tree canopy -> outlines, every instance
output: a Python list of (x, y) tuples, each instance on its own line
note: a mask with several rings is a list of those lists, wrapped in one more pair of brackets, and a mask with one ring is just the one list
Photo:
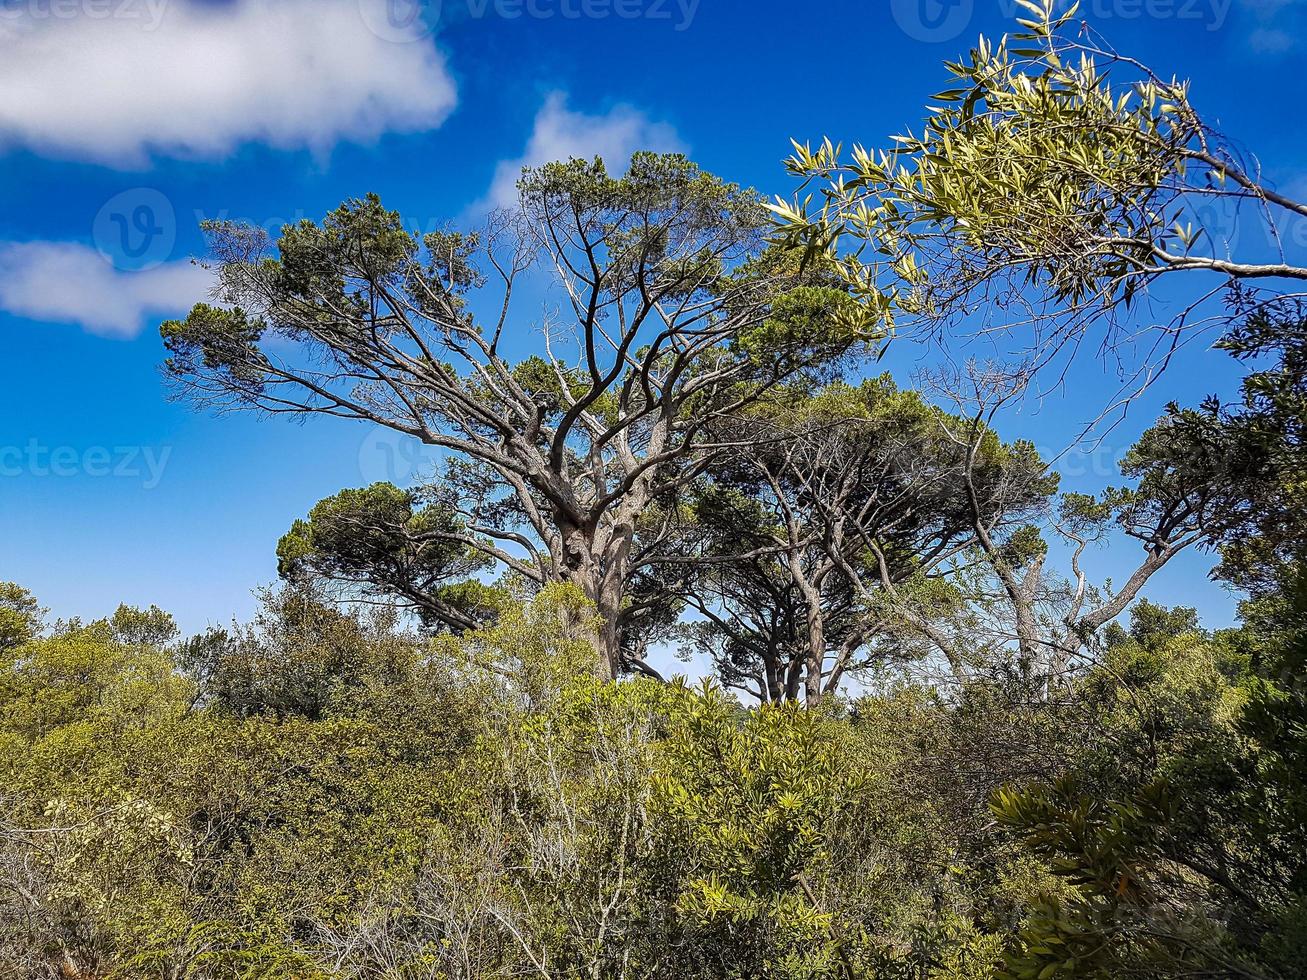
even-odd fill
[[(275, 413), (316, 413), (371, 422), (457, 455), (464, 479), (482, 485), (463, 521), (468, 547), (534, 583), (573, 582), (600, 608), (604, 670), (612, 677), (641, 658), (623, 643), (623, 587), (640, 568), (631, 561), (637, 525), (645, 511), (692, 481), (717, 452), (711, 423), (764, 399), (783, 383), (823, 372), (853, 348), (873, 339), (856, 305), (832, 278), (766, 246), (767, 214), (757, 196), (703, 172), (682, 157), (641, 153), (622, 177), (610, 176), (601, 161), (550, 164), (523, 174), (517, 208), (495, 214), (479, 232), (435, 232), (418, 241), (375, 196), (347, 203), (323, 220), (285, 227), (271, 256), (266, 236), (255, 229), (216, 222), (208, 225), (218, 266), (220, 307), (201, 303), (183, 320), (163, 324), (168, 370), (183, 392), (203, 403)], [(563, 297), (561, 318), (524, 319), (512, 301), (522, 278), (547, 269)], [(544, 353), (517, 354), (527, 337), (542, 345)]]

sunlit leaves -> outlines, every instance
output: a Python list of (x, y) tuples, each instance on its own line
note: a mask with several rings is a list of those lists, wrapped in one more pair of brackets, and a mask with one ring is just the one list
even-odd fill
[(1054, 303), (1111, 305), (1130, 302), (1147, 279), (1199, 245), (1186, 184), (1190, 152), (1200, 147), (1205, 130), (1187, 101), (1187, 84), (1141, 72), (1118, 83), (1111, 77), (1127, 68), (1075, 37), (1074, 6), (1023, 0), (1018, 32), (994, 41), (983, 37), (966, 58), (945, 64), (953, 83), (932, 98), (923, 128), (894, 137), (892, 150), (874, 152), (856, 145), (848, 159), (828, 139), (816, 148), (795, 142), (789, 172), (820, 186), (820, 197), (772, 204), (781, 236), (803, 241), (812, 253), (837, 256), (860, 296), (877, 308), (938, 317), (997, 279), (1045, 292)]

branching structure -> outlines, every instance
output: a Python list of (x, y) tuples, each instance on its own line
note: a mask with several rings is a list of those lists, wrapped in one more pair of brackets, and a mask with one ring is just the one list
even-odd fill
[[(958, 564), (977, 545), (977, 533), (1005, 537), (1044, 509), (1057, 484), (1028, 443), (1004, 444), (988, 429), (974, 452), (950, 439), (951, 428), (960, 422), (882, 377), (855, 387), (837, 383), (808, 396), (796, 392), (787, 403), (735, 424), (750, 431), (739, 438), (759, 448), (730, 458), (711, 471), (712, 485), (698, 505), (705, 549), (690, 601), (709, 624), (693, 633), (715, 650), (722, 672), (768, 702), (804, 697), (810, 704), (839, 689), (849, 673), (874, 663), (879, 654), (871, 643), (894, 622), (886, 619), (887, 604), (900, 587), (937, 588), (958, 574)], [(955, 675), (962, 671), (964, 656), (941, 642)], [(931, 630), (930, 622), (918, 616), (918, 629)], [(970, 478), (976, 511), (965, 492)]]
[[(1096, 344), (1122, 362), (1125, 399), (1153, 380), (1175, 350), (1207, 325), (1223, 329), (1229, 317), (1205, 303), (1235, 282), (1264, 284), (1271, 291), (1301, 294), (1307, 268), (1287, 257), (1282, 235), (1289, 222), (1307, 218), (1307, 205), (1277, 190), (1255, 161), (1230, 144), (1190, 101), (1188, 82), (1163, 76), (1109, 47), (1069, 8), (1054, 0), (1018, 0), (1028, 19), (998, 42), (983, 37), (967, 57), (947, 65), (952, 84), (932, 98), (924, 128), (894, 138), (894, 148), (880, 152), (857, 146), (848, 160), (830, 140), (817, 147), (796, 143), (789, 171), (820, 186), (819, 200), (778, 200), (773, 207), (784, 233), (816, 253), (839, 255), (847, 278), (873, 311), (931, 334), (949, 337), (1019, 335), (1021, 355), (1059, 380), (1070, 355)], [(1132, 319), (1158, 279), (1180, 271), (1207, 272), (1215, 278), (1182, 301), (1166, 324), (1138, 324)]]
[[(1030, 512), (1039, 521), (995, 534), (991, 486), (983, 462), (992, 424), (1004, 405), (1019, 397), (1025, 374), (975, 369), (941, 383), (967, 414), (941, 415), (943, 435), (963, 457), (957, 476), (972, 533), (967, 572), (948, 579), (946, 601), (928, 593), (926, 602), (885, 582), (886, 608), (901, 628), (916, 632), (956, 664), (961, 663), (959, 640), (1016, 656), (999, 656), (999, 663), (1013, 663), (1026, 678), (1046, 685), (1063, 681), (1068, 670), (1083, 666), (1085, 653), (1097, 648), (1099, 631), (1125, 611), (1155, 574), (1186, 549), (1211, 543), (1218, 526), (1222, 461), (1220, 446), (1179, 437), (1177, 422), (1185, 416), (1177, 408), (1148, 430), (1122, 461), (1122, 474), (1133, 482), (1130, 486), (1108, 489), (1097, 497), (1081, 493), (1064, 493), (1044, 512)], [(1088, 551), (1114, 534), (1139, 542), (1144, 554), (1121, 583), (1100, 588), (1092, 582), (1083, 564)], [(1070, 570), (1066, 576), (1050, 571), (1049, 538), (1057, 542)]]
[[(483, 502), (500, 498), (493, 518), (481, 507), (465, 508), (465, 525), (446, 536), (534, 582), (573, 582), (594, 602), (604, 623), (596, 640), (609, 676), (642, 663), (622, 645), (624, 620), (641, 612), (625, 605), (637, 532), (652, 507), (695, 479), (721, 450), (714, 423), (756, 404), (789, 379), (821, 370), (866, 338), (863, 314), (844, 292), (785, 254), (766, 251), (767, 212), (755, 196), (704, 173), (682, 157), (637, 154), (624, 178), (610, 177), (600, 161), (549, 165), (523, 176), (518, 210), (496, 216), (481, 234), (435, 233), (418, 242), (375, 197), (348, 203), (322, 221), (285, 228), (272, 257), (265, 236), (242, 226), (210, 225), (219, 267), (221, 307), (198, 305), (185, 320), (164, 324), (168, 371), (185, 393), (215, 406), (300, 415), (310, 413), (373, 422), (446, 451), (489, 485)], [(515, 302), (528, 274), (549, 271), (564, 311), (540, 324), (524, 322)], [(533, 328), (543, 335), (544, 356), (511, 361), (511, 351)]]

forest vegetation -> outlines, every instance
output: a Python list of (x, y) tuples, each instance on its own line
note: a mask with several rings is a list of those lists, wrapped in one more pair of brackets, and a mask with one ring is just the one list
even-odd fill
[[(349, 977), (370, 980), (733, 978), (864, 980), (1295, 979), (1307, 960), (1307, 306), (1297, 288), (1307, 269), (1261, 254), (1236, 254), (1200, 221), (1202, 202), (1229, 198), (1266, 227), (1307, 216), (1205, 120), (1183, 84), (1113, 51), (1052, 0), (1020, 0), (1021, 24), (952, 64), (923, 129), (875, 149), (797, 143), (788, 167), (803, 189), (772, 201), (671, 154), (556, 162), (523, 172), (517, 203), (476, 228), (415, 235), (372, 194), (272, 235), (239, 222), (208, 222), (217, 292), (162, 328), (167, 382), (202, 409), (377, 425), (440, 450), (445, 464), (416, 484), (348, 487), (310, 506), (274, 545), (280, 574), (253, 621), (183, 637), (165, 610), (124, 606), (95, 621), (54, 618), (21, 584), (0, 584), (0, 977), (61, 980)], [(1005, 408), (1041, 392), (1096, 347), (1133, 365), (1099, 421), (1100, 431), (1197, 335), (1243, 366), (1239, 395), (1171, 405), (1126, 453), (1116, 485), (1097, 495), (1069, 491)], [(1241, 597), (1237, 624), (1208, 629), (1201, 610), (1149, 601), (1149, 582), (1179, 554), (1210, 556), (1213, 575)], [(1000, 334), (1017, 353), (1008, 361), (944, 358), (955, 367), (907, 380), (882, 372), (876, 358), (893, 344), (951, 345)], [(1155, 325), (1149, 291), (1161, 280), (1193, 283), (1192, 303)], [(1129, 575), (1096, 582), (1086, 568), (1101, 547), (1125, 556)], [(654, 652), (707, 659), (709, 677), (667, 676)], [(544, 277), (563, 300), (542, 323), (522, 296)]]

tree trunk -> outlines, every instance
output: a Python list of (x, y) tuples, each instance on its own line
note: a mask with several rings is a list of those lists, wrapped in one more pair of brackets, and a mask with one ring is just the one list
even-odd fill
[(808, 621), (805, 682), (805, 705), (810, 708), (816, 707), (823, 695), (824, 664), (825, 652), (824, 623), (819, 609), (809, 609)]
[(785, 699), (785, 686), (780, 651), (774, 644), (763, 654), (763, 675), (768, 703), (779, 704)]
[(585, 528), (573, 526), (564, 529), (566, 560), (563, 571), (565, 580), (576, 586), (593, 605), (600, 622), (587, 638), (593, 645), (598, 655), (597, 675), (606, 680), (617, 680), (622, 669), (621, 640), (619, 622), (626, 581), (627, 564), (632, 532), (629, 527), (620, 526), (600, 539), (600, 535)]
[(804, 597), (806, 617), (804, 696), (805, 703), (809, 708), (816, 707), (823, 695), (823, 679), (826, 648), (824, 632), (824, 619), (819, 590), (806, 575), (797, 554), (791, 551), (788, 562), (792, 578)]
[(596, 675), (606, 680), (616, 680), (620, 674), (621, 664), (621, 643), (618, 623), (621, 601), (620, 588), (615, 593), (610, 584), (597, 574), (593, 566), (568, 571), (566, 578), (568, 583), (576, 586), (593, 605), (598, 622), (590, 627), (583, 638), (593, 646), (597, 654)]
[(629, 557), (634, 535), (634, 525), (621, 520), (611, 531), (603, 551), (603, 560), (596, 603), (597, 610), (602, 620), (599, 652), (608, 669), (610, 680), (617, 680), (622, 670), (622, 638), (620, 628), (620, 618), (626, 591)]
[(799, 698), (801, 683), (803, 676), (806, 659), (799, 655), (800, 651), (796, 649), (789, 663), (786, 675), (785, 700), (791, 702), (797, 702)]
[(622, 596), (620, 586), (614, 589), (611, 584), (605, 582), (596, 601), (596, 606), (600, 620), (597, 648), (600, 656), (601, 667), (606, 673), (606, 679), (614, 681), (618, 679), (622, 670), (621, 638), (618, 622), (621, 609)]

